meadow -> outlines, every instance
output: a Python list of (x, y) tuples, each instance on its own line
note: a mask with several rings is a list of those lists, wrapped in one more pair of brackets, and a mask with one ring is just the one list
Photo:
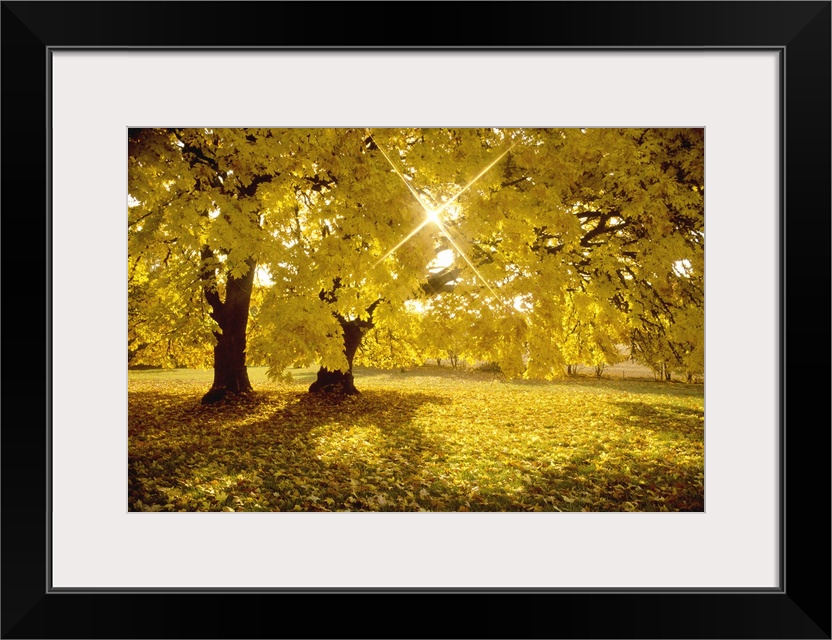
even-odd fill
[(130, 371), (128, 381), (128, 507), (130, 511), (556, 511), (704, 511), (704, 387), (700, 384), (576, 376), (550, 382), (508, 381), (489, 372), (424, 366), (408, 370), (386, 371), (356, 367), (356, 384), (363, 393), (338, 399), (305, 392), (316, 370), (292, 370), (293, 383), (268, 382), (264, 368), (249, 368), (254, 394), (206, 406), (198, 402), (212, 382), (212, 371), (178, 370)]

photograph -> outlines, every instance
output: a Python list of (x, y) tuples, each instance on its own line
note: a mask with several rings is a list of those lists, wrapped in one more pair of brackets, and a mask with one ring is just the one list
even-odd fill
[(128, 128), (127, 134), (127, 332), (128, 396), (127, 509), (136, 512), (705, 512), (705, 228), (705, 128), (524, 128), (495, 126), (459, 128)]
[[(831, 0), (722, 2), (573, 2), (404, 5), (403, 21), (385, 5), (284, 3), (155, 3), (2, 1), (4, 246), (5, 422), (2, 429), (1, 638), (531, 637), (590, 638), (831, 638), (829, 403), (809, 377), (829, 337), (829, 308), (802, 293), (829, 291)], [(301, 601), (324, 607), (314, 624), (292, 619)], [(390, 630), (390, 605), (406, 615), (402, 630)]]

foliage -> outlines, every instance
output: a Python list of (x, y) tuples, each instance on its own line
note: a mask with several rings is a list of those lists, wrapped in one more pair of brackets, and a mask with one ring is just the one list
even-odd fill
[[(700, 375), (703, 363), (704, 245), (704, 135), (700, 129), (152, 129), (131, 133), (129, 173), (130, 349), (135, 362), (193, 366), (210, 360), (210, 348), (224, 333), (217, 320), (229, 286), (257, 269), (248, 350), (278, 377), (286, 367), (318, 363), (330, 369), (346, 370), (342, 329), (345, 323), (363, 323), (362, 332), (376, 327), (363, 341), (358, 357), (364, 363), (396, 367), (452, 354), (475, 361), (496, 362), (507, 376), (550, 379), (561, 375), (565, 366), (579, 362), (598, 367), (617, 362), (622, 343), (643, 363)], [(441, 251), (452, 251), (453, 264), (443, 269), (434, 262)], [(426, 217), (425, 207), (443, 210), (435, 222)]]
[(261, 384), (258, 394), (206, 407), (197, 404), (204, 380), (190, 372), (130, 373), (129, 416), (129, 509), (136, 511), (702, 511), (704, 507), (704, 419), (702, 387), (586, 378), (548, 383), (527, 381), (497, 382), (491, 374), (434, 367), (401, 372), (363, 371), (365, 392), (336, 404), (303, 392), (303, 374), (294, 385)]
[(412, 309), (395, 309), (389, 304), (381, 304), (377, 309), (374, 315), (375, 328), (363, 339), (355, 363), (389, 369), (395, 369), (423, 364), (426, 358), (423, 336), (425, 319), (424, 314)]

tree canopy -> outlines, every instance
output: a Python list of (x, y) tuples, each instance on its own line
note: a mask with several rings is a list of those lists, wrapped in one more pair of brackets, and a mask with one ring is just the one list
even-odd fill
[(370, 364), (388, 367), (451, 354), (497, 363), (507, 375), (551, 379), (576, 363), (604, 366), (628, 353), (657, 370), (702, 373), (704, 339), (704, 131), (699, 129), (142, 129), (129, 131), (129, 315), (128, 356), (132, 363), (199, 366), (213, 362), (216, 379), (207, 400), (249, 389), (245, 361), (267, 362), (276, 378), (289, 366), (319, 363), (322, 368), (316, 389), (353, 389), (351, 371), (354, 354)]

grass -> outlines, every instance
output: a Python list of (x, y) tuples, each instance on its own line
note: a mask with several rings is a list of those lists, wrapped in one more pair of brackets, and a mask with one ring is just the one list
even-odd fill
[(293, 370), (293, 384), (269, 383), (262, 368), (249, 369), (256, 392), (253, 396), (209, 406), (198, 404), (211, 382), (212, 372), (182, 370), (129, 372), (129, 469), (128, 506), (131, 511), (698, 511), (704, 510), (704, 399), (702, 386), (649, 381), (579, 378), (553, 382), (501, 381), (490, 373), (423, 366), (403, 373), (357, 368), (356, 383), (363, 393), (334, 402), (305, 392), (316, 370)]

